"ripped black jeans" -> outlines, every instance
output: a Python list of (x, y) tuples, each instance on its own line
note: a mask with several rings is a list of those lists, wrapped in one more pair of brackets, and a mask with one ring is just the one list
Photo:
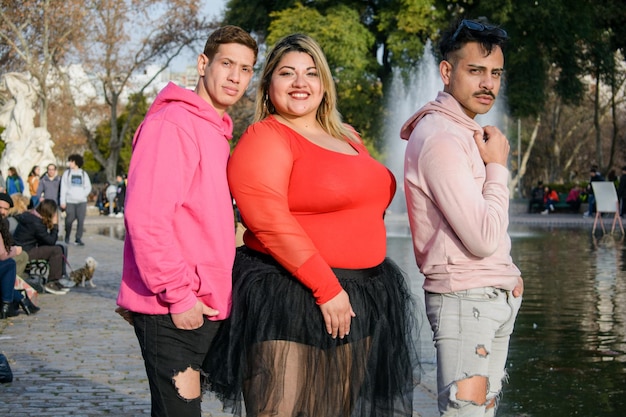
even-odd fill
[(150, 315), (134, 313), (133, 318), (135, 333), (138, 339), (145, 365), (151, 393), (151, 417), (201, 417), (201, 405), (202, 395), (192, 399), (183, 398), (179, 393), (174, 381), (174, 377), (190, 368), (199, 371), (199, 377), (203, 379), (202, 365), (221, 322), (210, 321), (205, 317), (204, 326), (194, 330), (182, 330), (175, 327), (170, 315)]

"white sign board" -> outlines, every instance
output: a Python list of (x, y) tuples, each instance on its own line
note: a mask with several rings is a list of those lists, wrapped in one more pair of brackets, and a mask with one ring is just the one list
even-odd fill
[(596, 203), (596, 211), (602, 213), (612, 213), (617, 211), (618, 205), (618, 199), (614, 183), (609, 181), (596, 181), (591, 183), (594, 192)]

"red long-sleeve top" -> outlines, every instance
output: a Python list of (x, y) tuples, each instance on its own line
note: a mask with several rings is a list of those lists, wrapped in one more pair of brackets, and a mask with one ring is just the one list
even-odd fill
[(395, 192), (395, 179), (389, 170), (371, 157), (363, 144), (352, 143), (359, 155), (347, 155), (319, 147), (272, 117), (268, 118), (249, 127), (238, 143), (228, 165), (228, 178), (230, 187), (247, 229), (244, 235), (244, 242), (250, 248), (270, 255), (311, 290), (318, 304), (326, 303), (342, 290), (331, 268), (359, 269), (372, 267), (381, 263), (386, 255), (386, 234), (383, 215)]

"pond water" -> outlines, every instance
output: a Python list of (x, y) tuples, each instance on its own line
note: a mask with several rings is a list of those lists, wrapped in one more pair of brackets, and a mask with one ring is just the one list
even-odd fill
[[(595, 239), (587, 229), (516, 228), (512, 226), (511, 233), (513, 243), (512, 257), (522, 272), (525, 280), (524, 300), (511, 342), (508, 364), (509, 382), (505, 386), (499, 416), (533, 417), (625, 417), (626, 411), (626, 247), (621, 236), (596, 234)], [(412, 276), (412, 287), (420, 296), (423, 278), (415, 266), (409, 238), (389, 237), (389, 255)]]
[[(512, 225), (510, 231), (512, 239), (512, 258), (522, 272), (525, 280), (524, 300), (511, 342), (508, 364), (509, 381), (504, 388), (504, 394), (498, 415), (509, 417), (626, 417), (626, 245), (620, 235), (603, 235), (597, 232), (594, 238), (588, 229), (549, 228), (529, 228)], [(388, 237), (388, 254), (411, 276), (411, 287), (418, 296), (422, 296), (421, 286), (423, 279), (415, 264), (411, 243), (409, 237)], [(430, 341), (430, 330), (427, 324), (422, 330), (424, 362), (434, 365), (434, 350)], [(124, 225), (98, 228), (98, 234), (124, 239)]]

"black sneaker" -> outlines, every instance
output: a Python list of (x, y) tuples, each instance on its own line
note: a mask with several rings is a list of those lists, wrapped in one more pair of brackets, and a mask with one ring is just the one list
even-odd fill
[(82, 240), (78, 239), (75, 241), (75, 245), (80, 246), (84, 246), (84, 242), (83, 244)]
[(55, 280), (44, 285), (44, 291), (48, 293), (59, 295), (63, 295), (70, 291), (68, 290), (70, 289), (62, 287), (58, 282), (56, 282)]

